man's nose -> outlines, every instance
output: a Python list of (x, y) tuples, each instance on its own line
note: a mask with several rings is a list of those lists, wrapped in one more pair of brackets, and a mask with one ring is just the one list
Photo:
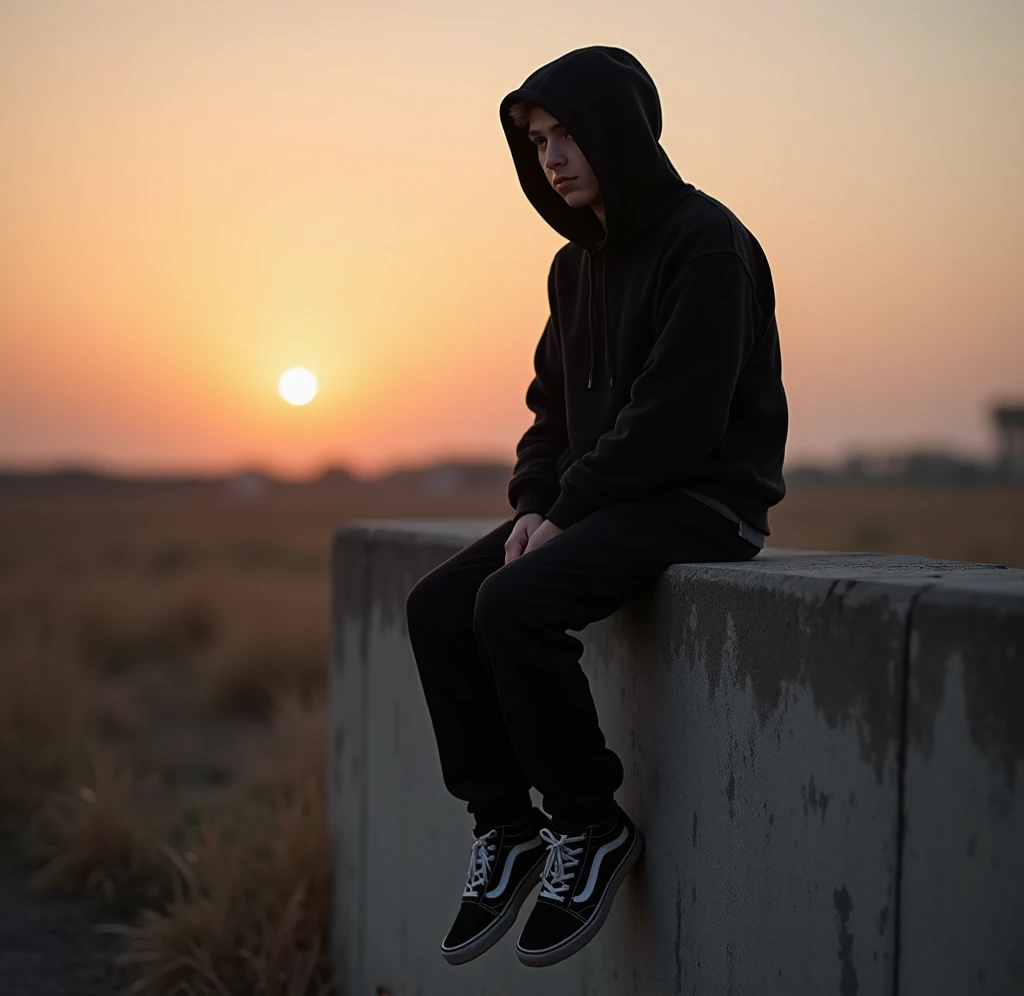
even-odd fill
[(565, 161), (565, 157), (557, 150), (552, 151), (549, 146), (545, 158), (545, 167), (551, 171), (563, 165)]

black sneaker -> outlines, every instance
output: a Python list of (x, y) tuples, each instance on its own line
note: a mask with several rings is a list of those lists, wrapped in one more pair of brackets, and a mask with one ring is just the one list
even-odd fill
[(469, 869), (460, 909), (452, 926), (441, 945), (442, 954), (450, 964), (462, 964), (482, 954), (496, 943), (514, 923), (521, 907), (540, 877), (540, 872), (545, 860), (544, 842), (538, 832), (549, 827), (549, 817), (534, 806), (531, 816), (516, 824), (499, 825), (476, 838), (472, 846)]
[(552, 965), (566, 958), (582, 948), (595, 936), (607, 917), (617, 890), (628, 871), (640, 856), (643, 847), (641, 836), (627, 814), (616, 805), (616, 815), (601, 825), (593, 824), (573, 834), (558, 833), (544, 827), (540, 832), (547, 844), (547, 855), (541, 877), (541, 890), (516, 946), (516, 952), (521, 962), (529, 966), (540, 967)]

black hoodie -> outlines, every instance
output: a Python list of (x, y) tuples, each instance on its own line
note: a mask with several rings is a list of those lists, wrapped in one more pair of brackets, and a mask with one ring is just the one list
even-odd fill
[[(556, 252), (547, 278), (550, 316), (534, 354), (535, 375), (526, 392), (526, 404), (537, 418), (520, 440), (507, 495), (517, 517), (535, 511), (564, 529), (601, 507), (671, 490), (686, 490), (750, 527), (755, 543), (768, 533), (767, 510), (785, 496), (782, 468), (788, 424), (772, 278), (767, 260), (757, 240), (727, 207), (681, 178), (659, 143), (662, 126), (660, 99), (652, 79), (632, 54), (613, 46), (579, 48), (538, 69), (500, 102), (500, 117), (523, 191), (541, 216), (569, 242)], [(539, 105), (565, 126), (594, 172), (604, 202), (606, 229), (591, 208), (573, 209), (548, 182), (532, 139), (507, 114), (517, 100)]]

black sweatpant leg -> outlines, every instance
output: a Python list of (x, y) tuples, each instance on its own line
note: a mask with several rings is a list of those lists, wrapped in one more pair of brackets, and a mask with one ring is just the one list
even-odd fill
[(504, 544), (514, 527), (511, 518), (447, 559), (418, 580), (406, 597), (407, 628), (436, 739), (445, 786), (452, 795), (467, 802), (467, 810), (475, 815), (478, 824), (515, 822), (531, 812), (530, 782), (521, 768), (509, 738), (489, 661), (480, 654), (474, 629), (475, 599), (484, 579), (504, 564)]
[(579, 663), (584, 644), (567, 632), (605, 618), (675, 563), (748, 560), (758, 550), (739, 536), (733, 523), (683, 493), (675, 492), (601, 508), (531, 552), (504, 565), (504, 542), (513, 527), (510, 519), (462, 550), (419, 580), (407, 598), (409, 632), (437, 741), (446, 786), (480, 822), (529, 810), (529, 786), (538, 788), (557, 827), (577, 827), (608, 815), (624, 775), (620, 759), (606, 744), (587, 679)]

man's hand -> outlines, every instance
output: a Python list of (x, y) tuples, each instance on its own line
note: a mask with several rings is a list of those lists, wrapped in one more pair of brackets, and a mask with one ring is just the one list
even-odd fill
[(505, 544), (506, 555), (505, 560), (506, 564), (520, 556), (524, 553), (537, 548), (552, 537), (563, 530), (547, 520), (540, 513), (527, 513), (519, 518)]
[(526, 513), (517, 520), (511, 533), (504, 545), (506, 552), (505, 565), (524, 553), (529, 540), (540, 524), (544, 521), (544, 517), (539, 513)]
[(531, 535), (528, 543), (524, 552), (529, 552), (542, 545), (553, 537), (564, 531), (564, 530), (545, 518)]

